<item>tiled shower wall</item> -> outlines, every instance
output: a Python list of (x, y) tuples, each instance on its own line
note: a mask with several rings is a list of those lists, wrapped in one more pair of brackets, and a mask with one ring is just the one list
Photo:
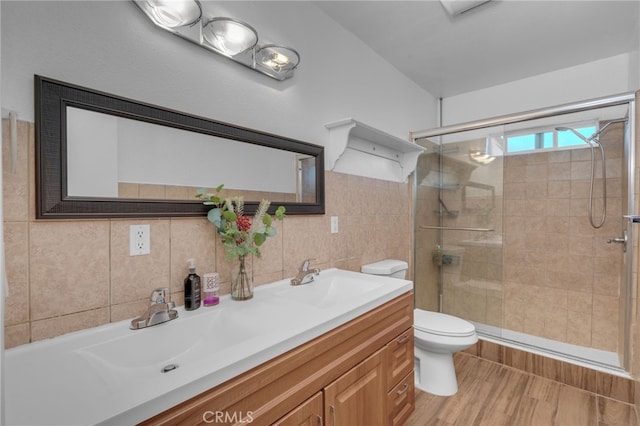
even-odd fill
[[(224, 252), (212, 225), (203, 218), (60, 220), (35, 220), (34, 145), (34, 124), (18, 122), (18, 159), (14, 173), (11, 166), (8, 123), (3, 119), (3, 189), (6, 268), (9, 284), (5, 315), (5, 347), (10, 347), (137, 316), (146, 308), (150, 292), (156, 287), (170, 287), (172, 299), (179, 305), (183, 304), (182, 282), (187, 273), (187, 258), (195, 258), (199, 274), (218, 270), (222, 279), (221, 293), (229, 293), (230, 265), (224, 260)], [(254, 261), (255, 281), (258, 285), (293, 276), (304, 259), (315, 258), (314, 265), (323, 269), (334, 267), (358, 271), (363, 264), (387, 258), (411, 261), (411, 185), (330, 172), (325, 172), (326, 215), (290, 216), (275, 225), (279, 234), (267, 240), (262, 250), (263, 257)], [(151, 255), (129, 256), (129, 226), (133, 224), (151, 224)], [(330, 216), (339, 216), (339, 234), (330, 234)]]
[[(473, 182), (481, 188), (495, 187), (495, 194), (480, 198), (482, 190), (468, 191), (468, 184), (443, 190), (441, 196), (448, 209), (460, 213), (455, 217), (442, 217), (444, 226), (473, 227), (495, 229), (489, 232), (445, 231), (443, 252), (452, 257), (454, 263), (443, 266), (444, 304), (445, 312), (485, 324), (578, 345), (616, 352), (621, 327), (620, 302), (623, 254), (621, 245), (606, 243), (609, 238), (621, 235), (623, 191), (623, 124), (612, 124), (601, 137), (607, 156), (607, 221), (598, 231), (590, 226), (587, 214), (589, 197), (590, 149), (580, 149), (508, 156), (498, 159), (486, 166), (477, 166), (471, 171), (464, 169), (466, 163), (445, 155), (444, 169), (450, 181)], [(437, 225), (437, 190), (424, 186), (418, 192), (417, 218), (427, 217), (426, 224)], [(437, 236), (435, 231), (418, 231), (416, 241), (417, 271), (433, 269), (430, 254), (437, 242), (426, 243), (420, 239)], [(438, 297), (433, 285), (438, 280), (435, 269), (430, 278), (416, 276), (416, 301)], [(446, 145), (448, 151), (465, 154), (483, 140)], [(602, 205), (600, 180), (595, 185), (594, 219), (598, 220)], [(432, 285), (426, 289), (430, 297), (424, 297), (423, 282)], [(426, 170), (434, 170), (433, 165), (418, 163)], [(486, 198), (495, 198), (493, 204)]]
[[(623, 125), (615, 124), (602, 134), (601, 141), (605, 145), (607, 160), (607, 218), (602, 228), (596, 230), (590, 225), (587, 214), (589, 201), (590, 149), (581, 149), (505, 157), (504, 175), (505, 222), (504, 237), (504, 328), (583, 346), (617, 352), (619, 325), (619, 299), (621, 292), (623, 252), (621, 245), (606, 243), (611, 237), (622, 235), (622, 209)], [(597, 180), (594, 185), (596, 200), (593, 211), (594, 221), (599, 222), (602, 205), (601, 181)]]

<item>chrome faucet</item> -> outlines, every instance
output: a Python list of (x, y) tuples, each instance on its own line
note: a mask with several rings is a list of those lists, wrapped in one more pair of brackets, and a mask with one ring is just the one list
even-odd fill
[(147, 310), (143, 315), (132, 320), (130, 327), (132, 329), (139, 329), (148, 327), (172, 320), (178, 317), (178, 313), (175, 309), (175, 302), (166, 302), (166, 297), (169, 290), (168, 288), (157, 288), (151, 293), (150, 300), (150, 304)]
[(315, 276), (319, 275), (320, 269), (317, 268), (309, 269), (311, 261), (315, 261), (317, 259), (306, 259), (302, 264), (298, 273), (296, 277), (291, 280), (291, 285), (295, 286), (312, 282)]

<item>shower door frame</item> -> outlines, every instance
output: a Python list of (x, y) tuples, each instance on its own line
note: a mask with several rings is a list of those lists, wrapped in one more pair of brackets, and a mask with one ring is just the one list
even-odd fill
[[(631, 320), (633, 289), (633, 279), (635, 232), (633, 224), (640, 223), (640, 215), (635, 214), (635, 147), (636, 143), (635, 130), (636, 108), (635, 102), (636, 96), (634, 91), (624, 93), (534, 110), (430, 129), (410, 132), (410, 138), (414, 143), (420, 140), (452, 134), (546, 118), (602, 108), (624, 105), (628, 105), (628, 118), (626, 126), (624, 149), (626, 162), (625, 171), (627, 178), (627, 212), (622, 215), (626, 218), (625, 227), (628, 238), (627, 249), (624, 255), (625, 280), (624, 287), (624, 321), (623, 328), (624, 338), (622, 344), (618, 343), (621, 360), (621, 368), (628, 372), (631, 367)], [(415, 205), (417, 186), (416, 175), (414, 171), (413, 199)], [(441, 308), (442, 292), (439, 288), (439, 307)], [(413, 238), (413, 253), (416, 254), (416, 242)], [(416, 231), (414, 213), (414, 236)], [(416, 263), (414, 259), (414, 269)]]

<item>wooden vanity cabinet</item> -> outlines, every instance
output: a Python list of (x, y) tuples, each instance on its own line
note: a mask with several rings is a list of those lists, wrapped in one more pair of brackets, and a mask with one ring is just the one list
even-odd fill
[[(249, 417), (252, 425), (317, 425), (342, 426), (400, 424), (413, 409), (413, 360), (413, 294), (408, 292), (318, 337), (145, 421), (142, 425), (198, 425), (207, 423), (204, 413), (226, 413), (216, 424), (246, 424)], [(325, 418), (318, 419), (318, 412)], [(322, 401), (322, 409), (318, 405), (318, 401)], [(408, 389), (404, 390), (404, 379)]]

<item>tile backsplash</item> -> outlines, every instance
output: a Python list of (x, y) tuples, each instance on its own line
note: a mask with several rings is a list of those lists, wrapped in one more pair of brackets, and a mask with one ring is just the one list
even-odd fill
[[(221, 276), (221, 294), (228, 294), (231, 269), (213, 225), (204, 218), (35, 220), (34, 123), (18, 122), (18, 159), (14, 173), (11, 166), (8, 120), (3, 120), (3, 195), (6, 267), (9, 286), (5, 316), (5, 344), (7, 348), (137, 316), (145, 309), (151, 291), (158, 287), (170, 287), (172, 300), (178, 305), (183, 305), (182, 282), (187, 273), (187, 258), (195, 258), (198, 273), (217, 271)], [(325, 173), (326, 215), (289, 216), (276, 224), (278, 233), (263, 245), (262, 258), (254, 260), (255, 283), (258, 285), (293, 276), (304, 259), (314, 257), (316, 267), (356, 270), (363, 264), (387, 258), (411, 261), (411, 185), (330, 172)], [(151, 255), (129, 256), (129, 225), (150, 224)], [(339, 216), (339, 234), (330, 234), (330, 216)]]

